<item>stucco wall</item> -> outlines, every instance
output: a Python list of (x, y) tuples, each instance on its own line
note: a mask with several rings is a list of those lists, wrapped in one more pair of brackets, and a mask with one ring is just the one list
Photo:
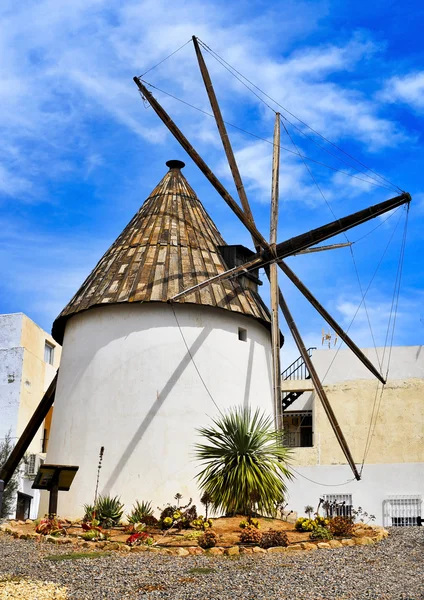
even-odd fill
[[(99, 492), (105, 494), (120, 495), (129, 509), (136, 499), (152, 500), (155, 507), (171, 501), (176, 492), (198, 499), (197, 487), (194, 477), (200, 466), (193, 461), (193, 446), (199, 439), (196, 429), (209, 423), (219, 413), (192, 362), (170, 305), (146, 303), (139, 305), (103, 306), (72, 317), (67, 324), (53, 416), (51, 437), (47, 457), (48, 462), (79, 465), (80, 469), (70, 491), (59, 496), (59, 512), (65, 516), (82, 516), (82, 504), (93, 500), (99, 451), (101, 446), (105, 447)], [(259, 406), (272, 414), (270, 337), (268, 331), (255, 320), (225, 310), (177, 304), (175, 311), (191, 354), (209, 392), (221, 410), (239, 404)], [(247, 329), (247, 342), (238, 340), (238, 326)]]
[(301, 517), (304, 513), (304, 507), (308, 505), (317, 506), (320, 497), (324, 494), (352, 494), (352, 501), (355, 508), (361, 507), (365, 511), (376, 516), (375, 524), (383, 524), (383, 502), (390, 495), (421, 495), (424, 499), (424, 464), (408, 463), (390, 463), (388, 464), (371, 464), (364, 467), (363, 475), (361, 481), (352, 480), (353, 474), (348, 466), (307, 466), (295, 467), (299, 474), (289, 485), (288, 509), (297, 511)]

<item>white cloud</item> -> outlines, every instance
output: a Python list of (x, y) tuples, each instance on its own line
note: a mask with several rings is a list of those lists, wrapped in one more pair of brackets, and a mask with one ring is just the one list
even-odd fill
[(412, 73), (402, 76), (395, 76), (389, 79), (380, 95), (381, 98), (387, 102), (392, 103), (400, 102), (409, 105), (413, 108), (420, 111), (424, 109), (424, 71), (417, 71), (419, 72)]
[[(317, 129), (336, 139), (349, 135), (375, 149), (401, 142), (404, 136), (395, 124), (378, 115), (378, 105), (370, 101), (360, 90), (344, 88), (331, 80), (331, 75), (355, 70), (356, 65), (379, 50), (373, 41), (362, 35), (353, 34), (344, 44), (309, 47), (293, 52), (286, 46), (283, 55), (275, 39), (293, 39), (293, 31), (303, 30), (297, 16), (303, 5), (288, 4), (286, 23), (278, 22), (278, 34), (273, 41), (275, 12), (264, 13), (257, 19), (244, 17), (241, 8), (214, 9), (214, 3), (199, 3), (189, 0), (183, 4), (174, 5), (164, 0), (127, 1), (116, 5), (102, 0), (76, 0), (71, 3), (58, 3), (51, 0), (25, 5), (10, 2), (3, 6), (3, 25), (0, 41), (0, 67), (7, 85), (2, 86), (0, 124), (4, 136), (21, 149), (29, 142), (41, 145), (45, 159), (42, 164), (34, 155), (13, 171), (16, 181), (10, 188), (18, 198), (24, 192), (17, 182), (24, 179), (23, 172), (32, 174), (33, 179), (54, 172), (56, 163), (63, 163), (65, 154), (83, 148), (87, 156), (101, 154), (90, 126), (100, 118), (114, 121), (150, 144), (161, 144), (169, 137), (151, 109), (144, 110), (131, 77), (156, 63), (196, 33), (260, 86)], [(272, 115), (238, 82), (210, 57), (206, 56), (226, 118), (242, 125), (252, 112), (257, 116), (255, 127), (265, 138), (272, 129)], [(210, 112), (191, 45), (147, 75), (148, 80)], [(203, 153), (220, 149), (213, 121), (168, 98), (163, 103)], [(282, 188), (288, 188), (297, 169), (292, 160), (287, 160), (287, 170), (282, 174)], [(320, 4), (315, 11), (306, 3), (304, 7), (311, 25), (319, 18)], [(258, 189), (265, 190), (257, 169), (252, 184)], [(271, 43), (256, 33), (267, 29)], [(249, 154), (242, 143), (236, 150)], [(11, 170), (7, 161), (3, 168)], [(228, 11), (235, 13), (228, 19)]]

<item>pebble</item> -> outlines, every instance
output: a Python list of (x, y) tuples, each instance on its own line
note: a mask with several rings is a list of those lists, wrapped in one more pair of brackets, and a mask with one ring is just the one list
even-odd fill
[[(422, 573), (424, 542), (424, 527), (392, 528), (389, 537), (377, 544), (361, 546), (344, 546), (325, 551), (305, 552), (245, 553), (233, 556), (192, 555), (183, 557), (162, 555), (148, 552), (123, 554), (115, 552), (101, 558), (55, 561), (46, 560), (46, 555), (72, 552), (72, 547), (37, 543), (33, 540), (18, 540), (0, 533), (0, 585), (9, 577), (15, 582), (37, 581), (55, 585), (63, 594), (63, 587), (67, 590), (67, 596), (53, 596), (77, 600), (120, 599), (173, 600), (417, 600), (424, 598), (424, 580)], [(22, 596), (29, 600), (47, 597), (29, 592)]]

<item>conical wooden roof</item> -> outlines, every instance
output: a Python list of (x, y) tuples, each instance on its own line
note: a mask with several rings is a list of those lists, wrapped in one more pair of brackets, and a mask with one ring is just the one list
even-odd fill
[[(226, 245), (218, 230), (180, 170), (184, 163), (177, 161), (167, 161), (170, 169), (114, 243), (106, 252), (75, 295), (53, 323), (52, 335), (58, 343), (62, 343), (66, 320), (72, 315), (99, 305), (120, 303), (165, 302), (178, 293), (188, 288), (228, 269), (217, 247)], [(185, 296), (177, 302), (211, 306), (243, 314), (259, 319), (265, 324), (269, 323), (269, 314), (259, 295), (251, 289), (245, 289), (236, 278), (212, 284)]]

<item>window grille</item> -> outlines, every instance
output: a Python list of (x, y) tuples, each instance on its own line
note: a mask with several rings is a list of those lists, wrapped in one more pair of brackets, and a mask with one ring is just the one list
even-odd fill
[(323, 496), (325, 507), (326, 512), (329, 517), (339, 516), (350, 517), (352, 516), (352, 510), (353, 506), (352, 499), (352, 494), (325, 494)]
[(383, 502), (383, 525), (387, 527), (390, 526), (398, 527), (413, 526), (418, 526), (422, 514), (421, 510), (422, 502), (422, 497), (419, 495), (389, 495)]
[(28, 461), (26, 465), (26, 475), (34, 475), (36, 472), (36, 455), (34, 454), (30, 454), (29, 457)]

